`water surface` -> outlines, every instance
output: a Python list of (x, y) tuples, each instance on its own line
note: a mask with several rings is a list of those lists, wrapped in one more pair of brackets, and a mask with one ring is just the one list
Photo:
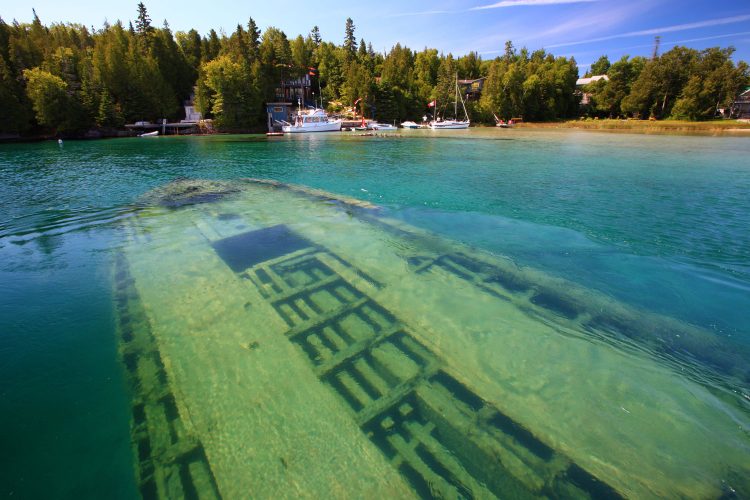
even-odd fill
[[(425, 344), (433, 338), (438, 358), (455, 365), (449, 373), (475, 381), (472, 389), (561, 455), (618, 487), (629, 482), (654, 493), (653, 484), (635, 477), (636, 464), (659, 471), (659, 463), (680, 456), (681, 473), (712, 494), (734, 486), (731, 452), (724, 460), (691, 451), (718, 439), (717, 457), (727, 450), (747, 451), (747, 410), (737, 373), (722, 373), (711, 350), (747, 352), (750, 273), (750, 143), (744, 138), (666, 137), (566, 132), (472, 130), (449, 135), (403, 132), (396, 138), (335, 135), (283, 138), (232, 136), (142, 139), (2, 146), (0, 165), (0, 288), (0, 373), (2, 380), (3, 441), (12, 452), (4, 455), (2, 488), (17, 495), (43, 497), (53, 490), (67, 497), (89, 496), (104, 489), (127, 499), (138, 494), (129, 427), (131, 416), (129, 380), (118, 359), (112, 269), (117, 255), (126, 254), (143, 300), (156, 311), (151, 318), (157, 329), (177, 322), (169, 317), (187, 305), (160, 291), (159, 267), (184, 269), (201, 261), (196, 250), (185, 251), (191, 233), (204, 219), (229, 234), (242, 224), (259, 224), (250, 204), (268, 207), (267, 225), (292, 224), (310, 240), (333, 248), (384, 283), (395, 285), (398, 276), (413, 276), (380, 300), (411, 328), (435, 331), (435, 337), (417, 334)], [(419, 244), (415, 250), (387, 232), (317, 210), (283, 196), (235, 200), (235, 208), (159, 212), (133, 203), (143, 194), (178, 177), (211, 179), (266, 178), (306, 185), (369, 201), (383, 207), (377, 216), (436, 234), (444, 246), (458, 245), (533, 271), (530, 279), (562, 278), (618, 305), (661, 316), (710, 334), (715, 339), (688, 353), (697, 360), (684, 378), (649, 345), (633, 359), (621, 346), (598, 356), (549, 327), (511, 310), (500, 309), (518, 336), (499, 341), (496, 301), (438, 270), (416, 275), (407, 257), (435, 250), (434, 243)], [(678, 427), (712, 429), (690, 446), (655, 433), (657, 415)], [(221, 277), (226, 265), (183, 273), (182, 287)], [(598, 395), (613, 387), (625, 398), (618, 406), (597, 409)], [(364, 439), (371, 471), (380, 471), (382, 456)], [(156, 241), (149, 246), (130, 239), (145, 226)], [(534, 353), (533, 357), (503, 359), (511, 338), (517, 351)], [(215, 443), (207, 451), (231, 478), (231, 460), (218, 458)], [(612, 418), (628, 418), (639, 406), (650, 419), (613, 423)], [(172, 351), (176, 364), (189, 360), (189, 348)], [(624, 368), (643, 376), (618, 382)], [(590, 432), (576, 441), (584, 415)], [(437, 317), (458, 326), (429, 327)], [(194, 380), (172, 368), (174, 380)], [(687, 405), (680, 393), (693, 394), (696, 401)], [(279, 475), (268, 465), (269, 485)], [(660, 493), (680, 490), (671, 482)], [(218, 433), (231, 446), (232, 433)], [(281, 463), (287, 471), (303, 464)], [(388, 248), (401, 260), (388, 261)], [(674, 481), (674, 468), (661, 470)], [(225, 408), (225, 422), (237, 408)], [(452, 337), (445, 332), (463, 332), (467, 337)], [(333, 454), (350, 453), (334, 446)]]

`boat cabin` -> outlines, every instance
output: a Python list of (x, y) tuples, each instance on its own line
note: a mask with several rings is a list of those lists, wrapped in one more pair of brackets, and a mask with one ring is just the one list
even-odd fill
[(313, 110), (304, 110), (294, 115), (294, 124), (297, 125), (313, 123), (326, 123), (329, 121), (327, 115), (325, 111), (320, 109), (315, 109)]

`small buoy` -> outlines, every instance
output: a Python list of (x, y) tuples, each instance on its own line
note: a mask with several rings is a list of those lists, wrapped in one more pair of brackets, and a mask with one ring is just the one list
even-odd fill
[(63, 145), (63, 141), (62, 139), (58, 139), (58, 143), (61, 147)]

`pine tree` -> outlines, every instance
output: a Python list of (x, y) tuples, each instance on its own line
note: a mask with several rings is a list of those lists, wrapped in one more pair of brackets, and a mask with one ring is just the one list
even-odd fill
[(136, 21), (136, 31), (143, 43), (145, 48), (150, 47), (150, 36), (154, 29), (151, 25), (151, 20), (147, 12), (146, 6), (142, 2), (138, 4), (138, 15)]
[(20, 87), (13, 77), (12, 73), (3, 56), (0, 52), (0, 107), (3, 111), (3, 118), (0, 122), (0, 132), (5, 132), (16, 133), (25, 131), (28, 127), (29, 115), (25, 105), (22, 91)]
[(505, 42), (504, 55), (504, 57), (503, 57), (506, 62), (510, 62), (515, 58), (516, 54), (515, 48), (514, 47), (512, 41), (509, 40)]
[(311, 32), (311, 37), (316, 47), (320, 46), (322, 39), (320, 33), (320, 32), (318, 25), (314, 26)]
[(247, 44), (248, 48), (249, 57), (254, 60), (258, 58), (259, 54), (260, 39), (261, 31), (257, 26), (253, 18), (249, 18), (247, 34), (248, 38)]
[(152, 31), (151, 20), (149, 16), (145, 5), (142, 2), (138, 4), (138, 15), (136, 21), (136, 29), (139, 34), (143, 34)]
[(359, 45), (358, 49), (357, 56), (360, 61), (361, 62), (365, 62), (368, 57), (367, 47), (364, 39), (361, 39)]
[(344, 48), (347, 54), (347, 58), (350, 59), (356, 54), (357, 50), (357, 43), (355, 35), (355, 27), (352, 18), (347, 18), (346, 22), (345, 31)]

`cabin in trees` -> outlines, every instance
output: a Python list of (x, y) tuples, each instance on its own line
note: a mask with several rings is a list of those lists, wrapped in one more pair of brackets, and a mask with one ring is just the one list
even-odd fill
[(194, 96), (191, 96), (191, 98), (183, 102), (185, 113), (185, 119), (181, 120), (181, 123), (197, 123), (202, 120), (202, 116), (200, 112), (195, 108), (194, 100)]
[(580, 106), (586, 106), (590, 104), (590, 100), (591, 94), (584, 92), (584, 87), (592, 83), (600, 80), (609, 81), (608, 75), (605, 74), (601, 75), (596, 75), (589, 77), (579, 78), (576, 82), (576, 93), (581, 96)]
[(747, 87), (735, 100), (732, 104), (730, 110), (730, 117), (738, 119), (750, 119), (750, 87)]
[(301, 102), (303, 106), (315, 106), (315, 98), (313, 97), (312, 80), (308, 73), (303, 76), (298, 78), (282, 79), (279, 85), (275, 90), (275, 100), (278, 102), (290, 102), (296, 104)]
[(460, 87), (467, 100), (478, 100), (481, 96), (482, 91), (483, 87), (486, 77), (482, 77), (477, 79), (462, 80), (458, 80), (458, 84)]

